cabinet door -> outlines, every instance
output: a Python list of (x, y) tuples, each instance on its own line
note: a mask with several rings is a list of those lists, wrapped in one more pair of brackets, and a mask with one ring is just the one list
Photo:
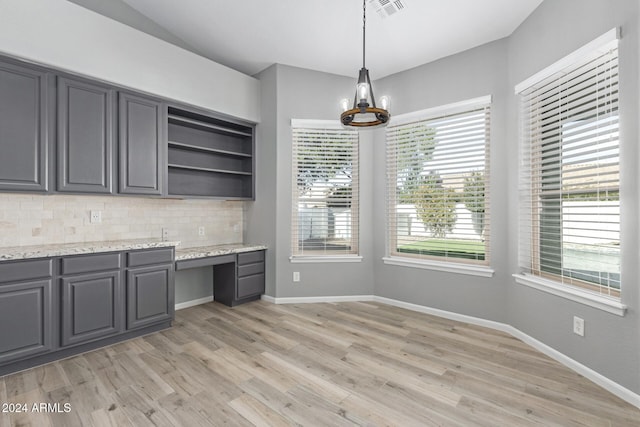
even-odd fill
[(174, 314), (174, 271), (173, 264), (132, 269), (127, 272), (127, 328), (131, 329), (150, 325), (159, 322), (172, 319)]
[(48, 188), (48, 110), (48, 84), (49, 74), (4, 62), (0, 62), (0, 190), (47, 192)]
[(120, 271), (113, 271), (66, 277), (61, 278), (62, 292), (62, 345), (65, 346), (88, 341), (118, 333), (122, 330), (122, 292)]
[(120, 172), (119, 191), (126, 194), (149, 194), (160, 195), (162, 191), (162, 176), (164, 153), (163, 133), (164, 123), (164, 110), (161, 103), (153, 100), (125, 93), (119, 93), (119, 143), (120, 157), (119, 168)]
[(58, 157), (57, 162), (58, 176), (57, 191), (101, 193), (113, 193), (113, 154), (115, 93), (111, 88), (58, 77)]
[(0, 285), (0, 364), (43, 353), (53, 348), (53, 341), (52, 337), (54, 321), (52, 311), (52, 279)]

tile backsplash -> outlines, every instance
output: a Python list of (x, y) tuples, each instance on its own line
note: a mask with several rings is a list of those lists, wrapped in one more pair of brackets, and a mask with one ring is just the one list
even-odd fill
[[(129, 239), (152, 238), (162, 238), (162, 228), (168, 229), (168, 240), (179, 240), (182, 247), (242, 242), (243, 222), (243, 202), (236, 201), (188, 200), (106, 196), (65, 195), (33, 195), (0, 193), (0, 247)], [(90, 223), (90, 211), (101, 211), (101, 223)], [(204, 236), (199, 235), (199, 227), (204, 227)]]

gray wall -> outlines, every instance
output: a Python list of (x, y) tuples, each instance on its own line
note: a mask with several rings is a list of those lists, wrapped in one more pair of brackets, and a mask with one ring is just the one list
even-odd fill
[[(382, 264), (381, 258), (386, 255), (386, 241), (384, 233), (375, 232), (374, 249), (376, 286), (375, 295), (454, 312), (502, 322), (506, 321), (506, 286), (512, 272), (508, 267), (508, 237), (505, 225), (508, 202), (506, 182), (503, 178), (507, 172), (507, 143), (505, 130), (507, 99), (507, 41), (503, 39), (380, 80), (375, 83), (377, 94), (390, 94), (392, 114), (401, 114), (470, 99), (481, 96), (492, 95), (490, 172), (491, 178), (491, 235), (490, 239), (491, 265), (495, 270), (495, 277), (487, 278)], [(378, 191), (374, 201), (374, 230), (385, 230), (385, 193)], [(385, 171), (385, 153), (384, 130), (376, 134), (374, 161), (374, 170)], [(385, 173), (376, 173), (374, 177), (374, 188), (384, 189), (386, 184)]]
[(276, 296), (276, 271), (275, 264), (277, 249), (276, 243), (278, 207), (276, 203), (277, 194), (283, 191), (278, 185), (276, 173), (279, 167), (278, 159), (276, 123), (278, 107), (277, 88), (277, 66), (274, 65), (262, 71), (257, 77), (261, 80), (261, 91), (260, 96), (262, 121), (256, 128), (255, 157), (256, 161), (255, 178), (255, 201), (245, 203), (245, 210), (244, 241), (248, 243), (258, 243), (267, 245), (266, 257), (265, 290), (266, 295)]
[[(509, 140), (514, 142), (508, 145), (509, 170), (507, 176), (509, 196), (509, 272), (517, 272), (517, 143), (517, 99), (513, 93), (513, 86), (616, 26), (623, 29), (619, 47), (620, 66), (621, 154), (621, 203), (623, 219), (621, 234), (623, 253), (622, 266), (622, 302), (630, 307), (624, 318), (598, 310), (507, 281), (507, 320), (511, 325), (635, 392), (640, 394), (640, 320), (637, 313), (640, 308), (638, 242), (640, 237), (638, 227), (639, 202), (638, 191), (638, 116), (639, 112), (638, 55), (639, 2), (635, 0), (547, 0), (509, 37), (509, 77), (508, 120), (506, 124)], [(585, 319), (585, 338), (571, 333), (574, 314)]]
[(209, 266), (210, 267), (195, 268), (177, 271), (175, 273), (175, 304), (178, 304), (208, 297), (213, 298), (213, 267)]
[[(372, 225), (373, 171), (370, 167), (373, 154), (371, 132), (363, 132), (360, 137), (361, 188), (360, 193), (360, 244), (363, 261), (356, 263), (316, 263), (292, 264), (289, 258), (291, 253), (292, 148), (291, 119), (320, 119), (337, 120), (340, 113), (339, 102), (343, 97), (351, 98), (355, 89), (355, 79), (278, 64), (259, 74), (262, 85), (262, 107), (262, 120), (258, 127), (258, 185), (256, 202), (248, 203), (246, 236), (248, 241), (265, 241), (269, 246), (267, 264), (267, 271), (275, 271), (275, 278), (270, 272), (267, 281), (267, 295), (280, 298), (295, 297), (349, 295), (371, 295), (373, 291)], [(301, 282), (293, 283), (292, 277), (294, 271), (300, 272)], [(385, 173), (381, 169), (375, 173)], [(357, 71), (354, 66), (354, 76)]]

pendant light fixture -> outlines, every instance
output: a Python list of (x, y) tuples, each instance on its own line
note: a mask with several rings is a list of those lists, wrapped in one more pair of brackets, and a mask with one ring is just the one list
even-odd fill
[(389, 120), (390, 115), (386, 108), (388, 108), (387, 98), (381, 99), (382, 103), (382, 108), (377, 108), (368, 69), (366, 68), (365, 61), (366, 20), (366, 0), (363, 0), (363, 56), (363, 65), (359, 72), (357, 87), (352, 108), (348, 110), (348, 100), (343, 100), (342, 104), (343, 112), (340, 117), (341, 122), (343, 126), (354, 127), (367, 127), (386, 126)]

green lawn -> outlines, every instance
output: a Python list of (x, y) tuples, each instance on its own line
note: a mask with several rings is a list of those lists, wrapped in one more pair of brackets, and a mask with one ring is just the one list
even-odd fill
[(398, 252), (437, 256), (445, 256), (457, 258), (485, 260), (485, 242), (466, 240), (429, 239), (416, 242), (398, 247)]

